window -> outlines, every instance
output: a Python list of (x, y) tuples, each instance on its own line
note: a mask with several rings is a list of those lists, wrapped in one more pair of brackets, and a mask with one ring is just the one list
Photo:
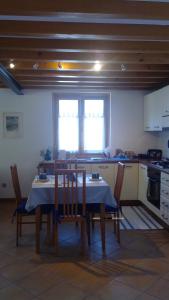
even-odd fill
[(101, 152), (108, 145), (109, 133), (109, 115), (110, 111), (109, 107), (110, 103), (107, 95), (97, 95), (82, 94), (78, 95), (73, 95), (68, 97), (64, 95), (55, 95), (53, 103), (54, 105), (53, 109), (54, 115), (54, 141), (56, 150), (65, 150), (73, 152)]
[(78, 100), (59, 100), (59, 106), (58, 127), (58, 137), (59, 135), (58, 143), (59, 149), (71, 150), (72, 151), (77, 151), (79, 142), (78, 138), (79, 134), (78, 121)]
[(103, 150), (105, 146), (104, 143), (104, 100), (84, 100), (84, 151), (93, 151), (91, 150), (99, 151)]

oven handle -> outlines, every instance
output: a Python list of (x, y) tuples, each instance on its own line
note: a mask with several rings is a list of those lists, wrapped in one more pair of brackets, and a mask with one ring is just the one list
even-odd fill
[(151, 182), (155, 183), (159, 183), (160, 181), (161, 180), (151, 178), (150, 177), (148, 181), (147, 192), (147, 198), (148, 200), (151, 196), (150, 191), (150, 184)]
[(150, 197), (150, 180), (148, 180), (147, 193), (147, 199), (151, 198)]
[(160, 182), (160, 180), (151, 178), (150, 177), (148, 182), (152, 182), (155, 183), (158, 182), (156, 183)]

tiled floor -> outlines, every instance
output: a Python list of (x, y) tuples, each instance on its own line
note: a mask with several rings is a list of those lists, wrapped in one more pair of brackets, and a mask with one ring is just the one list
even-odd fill
[(111, 300), (156, 300), (158, 299), (169, 300), (169, 235), (165, 230), (145, 231), (122, 231), (121, 236), (122, 241), (120, 246), (116, 243), (110, 223), (107, 227), (107, 255), (103, 258), (101, 248), (99, 231), (97, 224), (93, 235), (92, 244), (90, 250), (87, 250), (84, 257), (80, 254), (79, 239), (79, 230), (73, 225), (60, 225), (60, 246), (56, 254), (52, 248), (45, 246), (45, 241), (44, 228), (42, 234), (42, 254), (38, 257), (34, 252), (34, 225), (25, 227), (24, 236), (18, 249), (15, 248), (15, 224), (11, 224), (10, 217), (14, 206), (10, 203), (0, 203), (0, 300), (21, 300), (32, 299), (41, 300), (46, 299), (51, 300), (55, 299), (60, 300)]

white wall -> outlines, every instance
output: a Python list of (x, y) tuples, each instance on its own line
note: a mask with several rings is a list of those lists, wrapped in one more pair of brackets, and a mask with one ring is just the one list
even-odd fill
[[(52, 91), (24, 91), (24, 96), (15, 95), (12, 91), (5, 89), (1, 89), (0, 92), (0, 198), (13, 196), (13, 192), (11, 184), (9, 166), (15, 162), (18, 166), (23, 194), (27, 195), (30, 188), (32, 179), (37, 170), (36, 168), (40, 159), (40, 150), (45, 149), (53, 144), (52, 127)], [(111, 92), (111, 147), (113, 151), (117, 148), (121, 148), (125, 150), (133, 150), (137, 152), (145, 152), (149, 148), (155, 147), (157, 142), (157, 135), (149, 133), (144, 133), (143, 128), (143, 93), (138, 91), (120, 91), (116, 90)], [(3, 112), (23, 112), (23, 129), (24, 133), (22, 138), (12, 139), (3, 138), (3, 122), (2, 118)], [(7, 183), (7, 188), (2, 188), (2, 183)]]
[(143, 121), (144, 117), (143, 112), (143, 99), (144, 93), (139, 91), (117, 91), (119, 90), (111, 92), (111, 144), (113, 152), (117, 148), (121, 148), (124, 150), (131, 150), (137, 153), (145, 153), (148, 148), (152, 148), (156, 147), (157, 139), (158, 134), (152, 133), (144, 132), (143, 127)]
[[(36, 168), (40, 159), (40, 150), (52, 145), (52, 101), (50, 92), (38, 92), (32, 91), (26, 92), (24, 96), (19, 96), (8, 90), (0, 91), (0, 107), (1, 119), (0, 126), (1, 130), (0, 135), (0, 198), (5, 197), (10, 197), (14, 194), (11, 193), (10, 172), (9, 168), (11, 164), (16, 163), (18, 166), (21, 177), (21, 181), (24, 193), (25, 195), (29, 191), (32, 178), (36, 172)], [(2, 112), (23, 112), (23, 138), (11, 139), (3, 138), (2, 127)], [(2, 184), (3, 182), (7, 183), (7, 188), (2, 188)]]

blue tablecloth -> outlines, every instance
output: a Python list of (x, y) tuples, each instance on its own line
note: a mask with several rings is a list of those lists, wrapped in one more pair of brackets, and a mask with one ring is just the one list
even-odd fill
[[(112, 207), (116, 207), (116, 203), (111, 190), (110, 186), (105, 183), (105, 185), (101, 184), (96, 186), (91, 184), (86, 186), (86, 203), (89, 204), (103, 203)], [(49, 188), (38, 187), (40, 188), (32, 188), (28, 197), (28, 199), (26, 205), (26, 211), (30, 211), (40, 205), (45, 204), (54, 204), (54, 186), (53, 188), (47, 187)], [(80, 204), (80, 200), (79, 198), (79, 202)]]

